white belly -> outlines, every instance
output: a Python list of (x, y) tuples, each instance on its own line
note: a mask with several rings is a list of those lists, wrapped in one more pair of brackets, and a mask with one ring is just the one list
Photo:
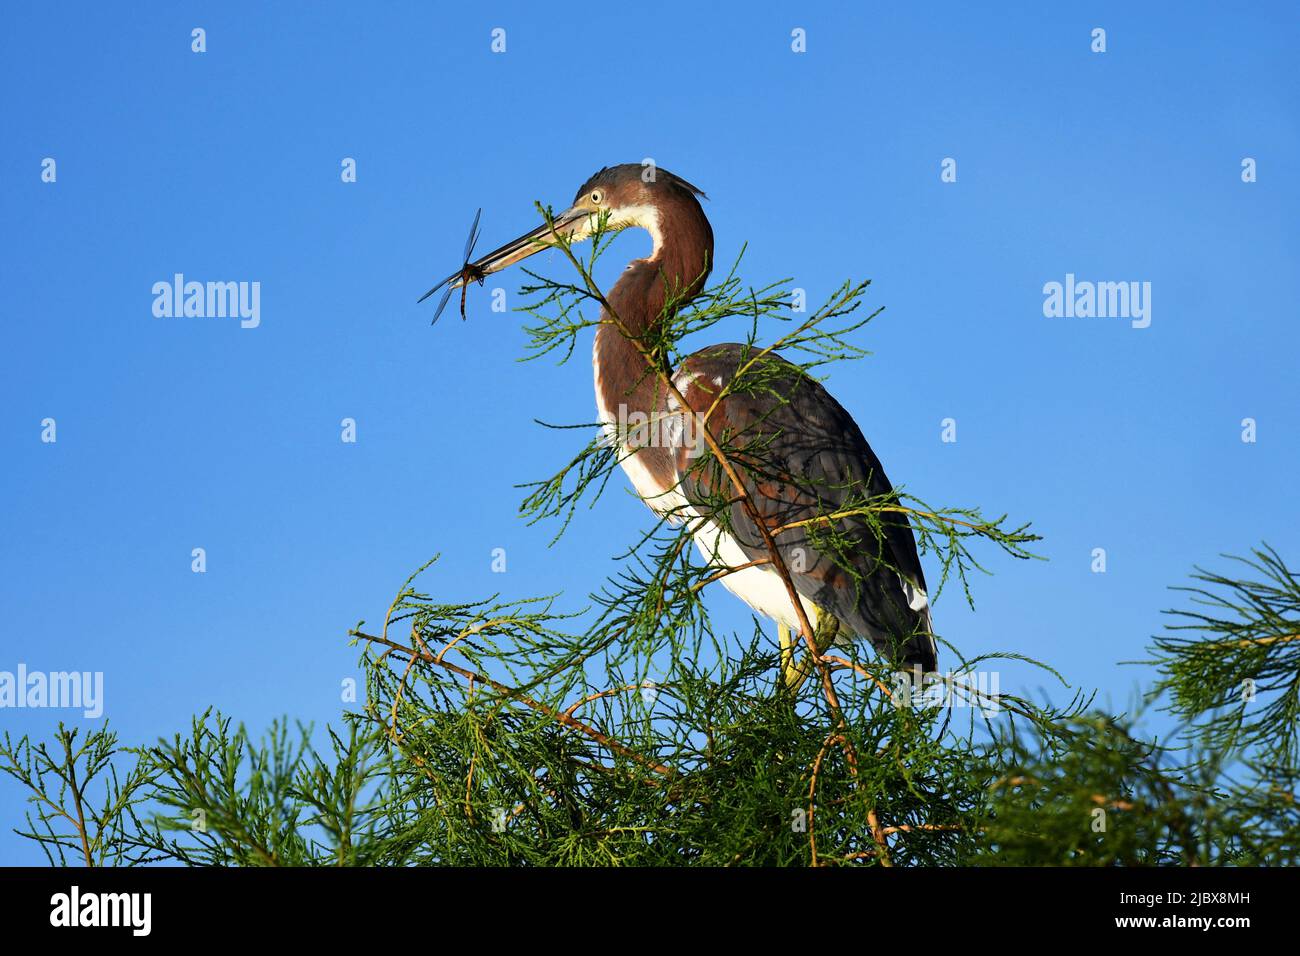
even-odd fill
[[(784, 583), (778, 574), (767, 565), (759, 565), (732, 572), (721, 578), (720, 582), (755, 611), (796, 631), (800, 630), (799, 619)], [(725, 532), (712, 522), (697, 518), (694, 535), (697, 546), (704, 560), (718, 570), (744, 565), (751, 560), (740, 547), (732, 535)], [(800, 596), (800, 601), (811, 625), (816, 628), (818, 619), (818, 609), (806, 597)]]
[[(703, 519), (677, 488), (664, 489), (652, 476), (637, 454), (625, 446), (619, 446), (620, 464), (639, 495), (654, 511), (675, 521), (689, 521), (698, 548), (705, 561), (718, 571), (748, 563), (750, 559), (731, 535), (723, 532), (714, 522)], [(731, 573), (719, 579), (724, 586), (758, 613), (788, 626), (797, 632), (800, 628), (799, 619), (781, 577), (767, 566), (755, 566)], [(597, 358), (595, 363), (597, 411), (608, 440), (617, 443), (619, 417), (614, 409), (605, 408), (599, 385), (600, 370)], [(815, 627), (817, 622), (817, 608), (801, 595), (800, 600), (811, 624)]]

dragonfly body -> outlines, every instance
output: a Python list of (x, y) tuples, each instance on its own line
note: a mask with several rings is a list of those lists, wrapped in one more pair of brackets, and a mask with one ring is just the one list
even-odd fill
[(479, 225), (482, 211), (481, 207), (476, 214), (464, 250), (462, 267), (460, 271), (437, 284), (422, 296), (418, 301), (422, 302), (440, 288), (446, 287), (432, 320), (435, 324), (446, 306), (454, 290), (459, 287), (461, 291), (460, 312), (464, 321), (466, 314), (466, 295), (469, 284), (475, 282), (482, 284), (488, 273), (478, 265), (470, 261), (479, 235)]

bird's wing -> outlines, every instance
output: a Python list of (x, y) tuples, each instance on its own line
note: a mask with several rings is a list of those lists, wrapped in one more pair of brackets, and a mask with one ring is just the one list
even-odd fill
[[(724, 344), (696, 352), (685, 359), (673, 379), (697, 417), (707, 415), (708, 430), (723, 445), (769, 533), (796, 522), (809, 522), (777, 533), (774, 537), (798, 592), (897, 663), (933, 671), (937, 662), (924, 579), (913, 533), (906, 516), (896, 512), (851, 515), (831, 521), (814, 520), (862, 506), (867, 498), (888, 501), (893, 489), (879, 461), (850, 415), (819, 382), (777, 355), (738, 344)], [(696, 509), (721, 525), (752, 561), (768, 555), (763, 536), (716, 460), (696, 443), (685, 443), (677, 450), (676, 463), (681, 491)]]

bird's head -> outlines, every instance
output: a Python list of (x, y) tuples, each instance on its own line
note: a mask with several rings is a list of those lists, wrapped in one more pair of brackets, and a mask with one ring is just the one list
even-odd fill
[[(543, 224), (469, 264), (477, 276), (485, 276), (502, 270), (556, 244), (561, 236), (570, 243), (584, 241), (595, 232), (603, 218), (607, 232), (639, 226), (649, 232), (658, 251), (662, 239), (665, 220), (675, 210), (690, 206), (703, 219), (696, 196), (704, 197), (703, 192), (680, 177), (649, 164), (624, 164), (601, 169), (579, 188), (571, 205), (554, 216), (552, 222)], [(435, 289), (446, 283), (457, 289), (463, 284), (463, 273), (458, 273), (441, 282)]]

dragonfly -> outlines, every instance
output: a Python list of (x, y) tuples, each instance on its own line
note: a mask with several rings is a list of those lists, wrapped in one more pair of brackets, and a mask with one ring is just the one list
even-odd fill
[(488, 273), (475, 264), (470, 262), (474, 249), (479, 237), (479, 225), (482, 209), (480, 208), (476, 214), (467, 239), (463, 256), (463, 265), (459, 271), (436, 285), (427, 292), (419, 299), (417, 304), (422, 302), (445, 285), (446, 289), (437, 307), (431, 324), (436, 323), (441, 315), (458, 283), (461, 291), (460, 311), (463, 321), (466, 316), (466, 295), (469, 283), (477, 281), (481, 284)]

